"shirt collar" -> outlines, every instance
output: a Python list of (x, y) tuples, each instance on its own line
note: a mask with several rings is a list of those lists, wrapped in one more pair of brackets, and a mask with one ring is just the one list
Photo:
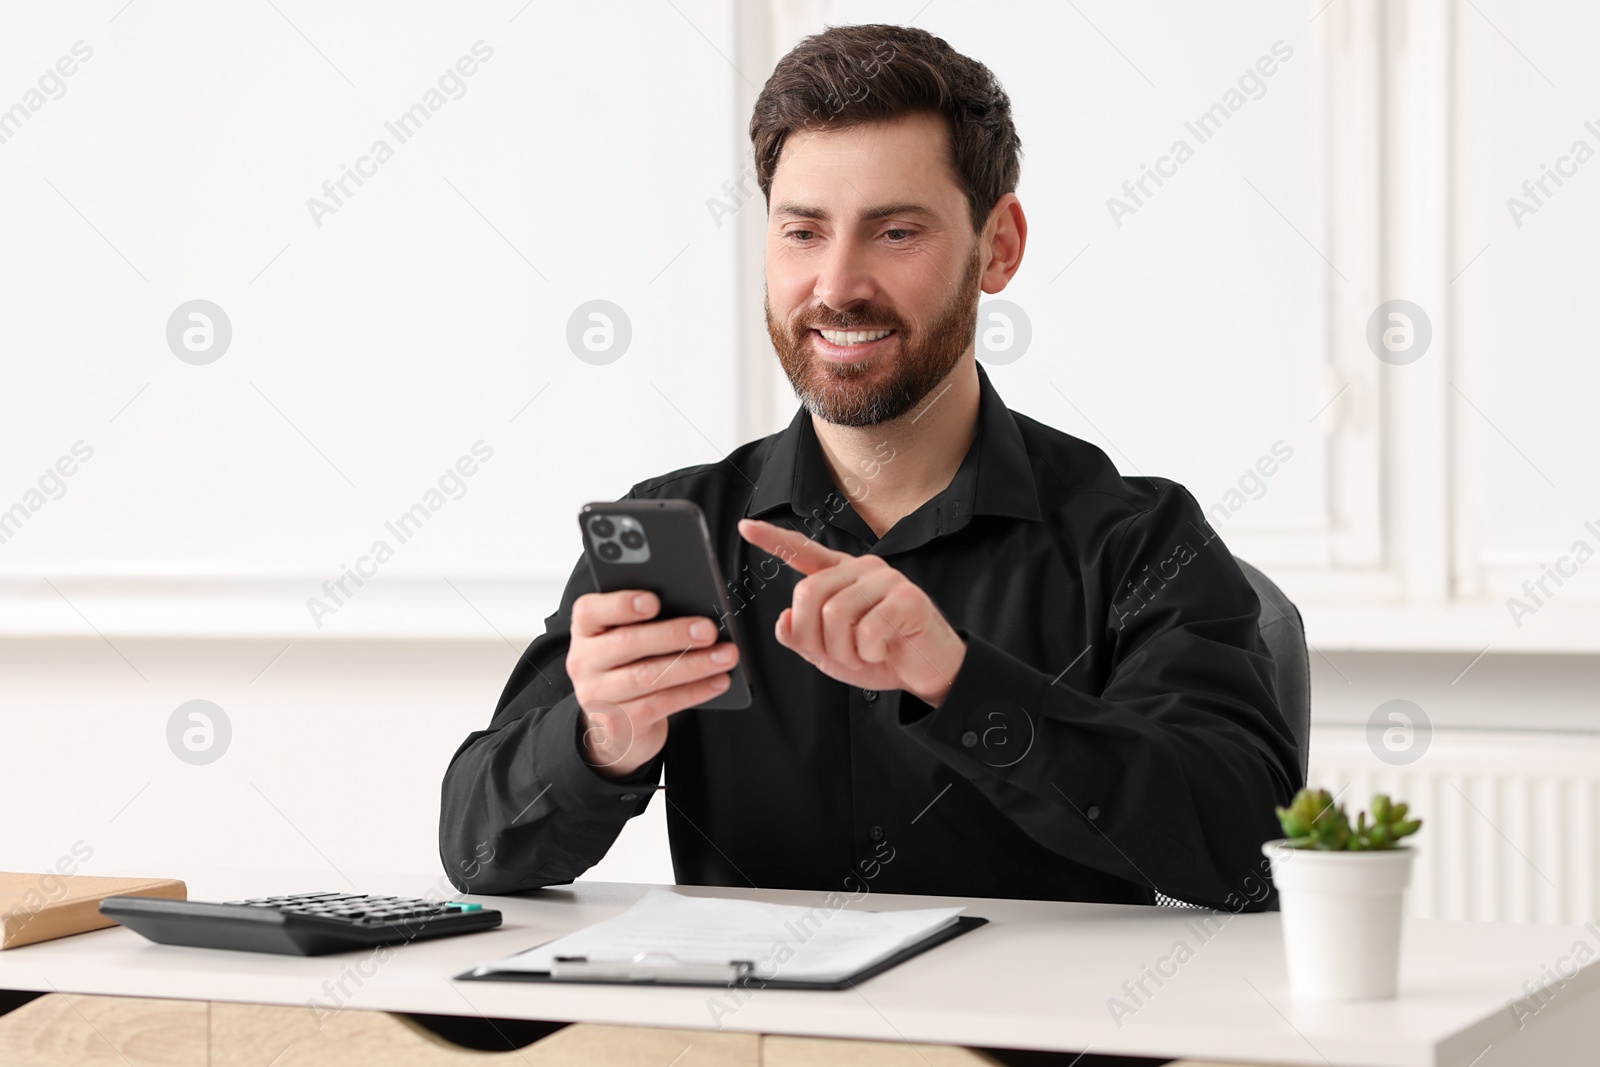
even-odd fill
[[(937, 534), (949, 533), (965, 525), (974, 514), (1001, 515), (1036, 521), (1041, 519), (1032, 467), (1019, 427), (980, 363), (976, 365), (980, 388), (978, 425), (974, 440), (950, 485), (931, 502), (938, 515)], [(802, 405), (787, 428), (779, 433), (760, 474), (744, 515), (756, 518), (787, 503), (796, 515), (827, 517), (840, 511), (839, 501), (849, 497), (833, 485), (808, 410)]]

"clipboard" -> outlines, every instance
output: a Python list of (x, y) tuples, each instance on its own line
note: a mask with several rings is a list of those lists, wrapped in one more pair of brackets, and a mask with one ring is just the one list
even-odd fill
[(616, 984), (649, 984), (683, 986), (737, 986), (747, 989), (843, 990), (890, 969), (938, 945), (951, 940), (989, 922), (985, 917), (961, 915), (945, 926), (876, 963), (836, 980), (764, 978), (752, 973), (753, 962), (741, 960), (722, 963), (680, 961), (665, 954), (625, 960), (589, 960), (583, 957), (557, 957), (552, 972), (507, 972), (476, 974), (476, 968), (453, 977), (458, 981), (574, 982)]

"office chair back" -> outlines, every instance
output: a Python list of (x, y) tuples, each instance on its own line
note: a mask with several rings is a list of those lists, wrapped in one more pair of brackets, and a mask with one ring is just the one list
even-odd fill
[(1236, 558), (1237, 563), (1254, 588), (1261, 603), (1259, 631), (1274, 660), (1280, 708), (1296, 741), (1303, 780), (1308, 768), (1310, 704), (1309, 660), (1302, 619), (1298, 610), (1274, 582), (1253, 566)]

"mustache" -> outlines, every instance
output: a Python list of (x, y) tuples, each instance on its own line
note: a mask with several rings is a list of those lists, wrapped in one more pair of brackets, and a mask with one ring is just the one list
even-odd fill
[(905, 332), (904, 324), (898, 315), (885, 312), (868, 311), (842, 314), (819, 318), (813, 317), (804, 322), (796, 321), (796, 332), (800, 333), (811, 329), (854, 330), (869, 328), (885, 328)]

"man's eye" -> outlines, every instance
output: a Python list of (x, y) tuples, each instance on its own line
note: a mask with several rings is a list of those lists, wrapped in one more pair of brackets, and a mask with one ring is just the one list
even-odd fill
[(912, 231), (905, 229), (893, 228), (885, 231), (885, 236), (889, 237), (893, 243), (901, 243), (914, 235)]
[(797, 239), (807, 239), (800, 242), (804, 243), (815, 234), (811, 231), (801, 230), (792, 230), (787, 233), (786, 237)]

